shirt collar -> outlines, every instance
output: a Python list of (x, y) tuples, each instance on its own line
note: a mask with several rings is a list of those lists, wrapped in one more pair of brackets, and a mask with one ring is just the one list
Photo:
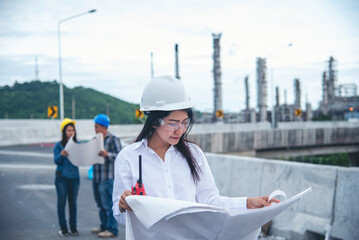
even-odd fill
[(145, 138), (146, 139), (141, 139), (141, 140), (134, 143), (133, 142), (134, 146), (134, 149), (138, 149), (141, 145), (144, 145), (147, 149), (147, 139)]
[(112, 136), (112, 134), (108, 131), (105, 137), (104, 136), (105, 139)]
[[(133, 144), (135, 144), (134, 148), (136, 149), (138, 148), (142, 145), (147, 149), (149, 149), (148, 144), (148, 139), (146, 138), (144, 138), (139, 141), (135, 143)], [(174, 145), (171, 145), (169, 149), (166, 151), (174, 151), (175, 149)]]

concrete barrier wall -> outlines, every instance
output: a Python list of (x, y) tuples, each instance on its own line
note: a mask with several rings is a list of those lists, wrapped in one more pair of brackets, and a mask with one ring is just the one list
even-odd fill
[(348, 145), (359, 144), (359, 125), (349, 125), (345, 127), (342, 126), (337, 128), (325, 128), (321, 127), (308, 129), (304, 128), (292, 129), (276, 129), (244, 131), (228, 132), (199, 132), (191, 133), (190, 139), (200, 144), (203, 149), (208, 152), (219, 153), (235, 152), (255, 150), (267, 150), (291, 148), (314, 147), (340, 145)]
[(0, 146), (12, 145), (19, 144), (25, 144), (47, 142), (53, 142), (57, 141), (61, 138), (60, 127), (60, 121), (56, 120), (53, 121), (49, 120), (0, 120)]
[[(56, 142), (61, 139), (60, 120), (0, 120), (0, 146), (43, 143)], [(109, 130), (119, 137), (128, 138), (135, 138), (142, 128), (142, 125), (110, 125)], [(77, 135), (79, 140), (88, 140), (95, 136), (94, 124), (93, 120), (76, 120), (76, 125)]]
[[(358, 168), (338, 168), (338, 177), (335, 202), (334, 221), (332, 229), (332, 236), (337, 238), (341, 238), (341, 236), (347, 236), (349, 237), (344, 239), (358, 239), (359, 237), (359, 184), (359, 173)], [(350, 234), (348, 235), (347, 230)]]
[[(273, 130), (268, 122), (263, 122), (259, 123), (231, 124), (216, 123), (218, 124), (200, 124), (194, 125), (190, 135), (191, 139), (199, 143), (206, 152), (232, 152), (291, 147), (298, 147), (318, 145), (345, 144), (359, 143), (359, 123), (343, 122), (302, 122), (280, 123), (277, 129)], [(61, 137), (60, 130), (60, 120), (8, 120), (0, 119), (0, 146), (35, 143), (52, 142), (58, 141)], [(109, 130), (118, 136), (122, 138), (134, 139), (141, 130), (142, 124), (136, 125), (110, 125)], [(92, 138), (94, 134), (93, 120), (76, 120), (76, 127), (78, 135), (78, 139), (85, 140)]]
[(206, 153), (207, 157), (221, 195), (230, 196), (261, 196), (270, 194), (273, 190), (278, 189), (284, 190), (289, 198), (306, 189), (312, 187), (313, 191), (273, 220), (271, 228), (271, 234), (276, 235), (283, 236), (290, 239), (307, 239), (308, 231), (325, 236), (327, 226), (332, 226), (330, 236), (340, 239), (356, 239), (359, 235), (359, 201), (357, 200), (359, 195), (359, 168), (347, 168), (288, 162), (277, 160), (267, 160), (256, 158), (234, 156)]

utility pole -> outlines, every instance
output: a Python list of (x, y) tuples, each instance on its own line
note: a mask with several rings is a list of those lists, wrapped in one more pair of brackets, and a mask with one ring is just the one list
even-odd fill
[(153, 52), (150, 53), (151, 61), (151, 79), (155, 78), (154, 77), (154, 73), (153, 58)]
[(90, 14), (96, 12), (96, 8), (92, 10), (88, 11), (78, 14), (72, 16), (67, 18), (62, 19), (59, 21), (58, 22), (58, 28), (57, 26), (58, 34), (58, 49), (59, 57), (58, 61), (59, 65), (59, 92), (60, 100), (59, 98), (60, 108), (60, 120), (62, 121), (64, 118), (64, 93), (63, 89), (62, 70), (62, 65), (61, 46), (61, 24), (66, 21), (82, 16), (86, 14)]
[(39, 74), (38, 65), (37, 56), (35, 56), (35, 80), (39, 80)]
[(75, 98), (73, 94), (72, 97), (72, 119), (76, 119), (76, 114), (75, 116), (76, 111), (75, 102)]
[(179, 65), (178, 50), (178, 44), (175, 44), (175, 77), (179, 79), (180, 79), (179, 70)]
[(106, 102), (106, 114), (109, 118), (110, 116), (110, 106), (108, 102)]

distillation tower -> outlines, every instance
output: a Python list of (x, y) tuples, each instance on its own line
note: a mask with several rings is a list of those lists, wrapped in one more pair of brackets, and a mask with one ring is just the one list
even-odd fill
[(223, 113), (222, 104), (222, 93), (221, 72), (220, 51), (220, 39), (222, 34), (221, 33), (217, 34), (212, 33), (213, 39), (213, 68), (214, 88), (214, 107), (213, 118), (214, 122), (222, 120), (222, 118), (217, 116), (217, 111), (222, 111)]
[(267, 89), (266, 68), (266, 60), (263, 58), (257, 58), (257, 62), (256, 60), (257, 66), (257, 101), (259, 113), (259, 121), (262, 122), (266, 121), (267, 117)]

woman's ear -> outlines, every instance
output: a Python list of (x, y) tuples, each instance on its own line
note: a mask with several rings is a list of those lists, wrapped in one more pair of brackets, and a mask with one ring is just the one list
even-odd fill
[(152, 127), (155, 129), (157, 129), (160, 124), (159, 124), (158, 120), (157, 120), (153, 122)]

